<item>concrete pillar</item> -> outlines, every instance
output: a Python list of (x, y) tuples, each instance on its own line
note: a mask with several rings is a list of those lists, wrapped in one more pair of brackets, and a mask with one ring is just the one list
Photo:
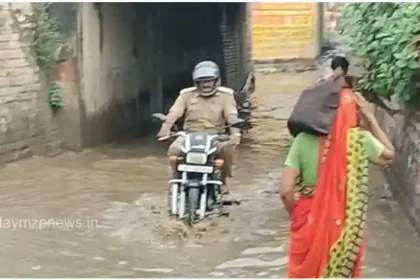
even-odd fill
[(322, 49), (324, 42), (324, 3), (320, 2), (316, 4), (316, 39), (317, 51), (316, 56), (317, 56), (321, 55)]

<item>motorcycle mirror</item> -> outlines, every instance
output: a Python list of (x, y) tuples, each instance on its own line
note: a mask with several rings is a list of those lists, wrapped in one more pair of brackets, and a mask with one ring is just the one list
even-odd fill
[(237, 128), (241, 128), (245, 121), (242, 119), (239, 118), (235, 120), (231, 125), (233, 127)]
[(153, 115), (152, 113), (152, 118), (156, 120), (158, 120), (162, 122), (164, 122), (166, 119), (166, 115), (165, 115), (161, 113), (154, 113)]

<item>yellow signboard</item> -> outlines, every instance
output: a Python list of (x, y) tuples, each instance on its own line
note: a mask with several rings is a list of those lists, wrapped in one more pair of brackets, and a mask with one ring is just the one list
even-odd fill
[(252, 16), (253, 60), (265, 60), (282, 59), (307, 57), (308, 48), (315, 46), (316, 40), (316, 3), (252, 3)]

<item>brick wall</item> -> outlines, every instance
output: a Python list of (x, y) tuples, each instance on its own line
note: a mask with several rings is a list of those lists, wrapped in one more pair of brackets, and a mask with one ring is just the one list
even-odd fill
[(376, 110), (376, 116), (382, 127), (390, 138), (395, 148), (396, 159), (386, 170), (386, 175), (389, 184), (393, 192), (402, 203), (410, 219), (415, 226), (418, 232), (420, 232), (420, 112), (407, 110), (401, 115), (395, 115), (392, 117), (382, 109), (377, 107)]
[(246, 71), (253, 71), (254, 63), (252, 59), (253, 48), (252, 47), (252, 23), (251, 4), (249, 3), (245, 3), (244, 6), (244, 10), (243, 31), (245, 34), (245, 36), (243, 36), (244, 40), (244, 46), (246, 46), (245, 51), (244, 49), (245, 55), (245, 60), (244, 60), (246, 67)]
[(39, 70), (29, 47), (30, 43), (30, 38), (24, 36), (29, 27), (25, 22), (24, 14), (30, 13), (31, 9), (30, 3), (0, 3), (0, 10), (0, 162), (7, 162), (37, 154), (42, 154), (49, 151), (54, 152), (59, 150), (60, 143), (57, 139), (57, 130), (54, 124), (46, 93), (43, 89)]
[(251, 52), (252, 54), (251, 43), (250, 16), (249, 3), (229, 3), (222, 6), (221, 30), (223, 45), (225, 76), (226, 84), (230, 87), (236, 90), (240, 89), (248, 72), (252, 69)]

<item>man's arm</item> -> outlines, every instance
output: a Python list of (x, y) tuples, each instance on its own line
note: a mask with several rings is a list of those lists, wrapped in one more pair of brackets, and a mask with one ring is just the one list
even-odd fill
[(184, 114), (186, 107), (186, 102), (185, 95), (181, 93), (180, 93), (176, 100), (170, 109), (166, 119), (165, 124), (169, 125), (172, 127), (175, 122)]
[[(237, 120), (238, 116), (237, 105), (233, 94), (227, 94), (223, 113), (228, 123), (230, 124)], [(232, 127), (230, 127), (230, 133), (233, 134), (240, 134), (240, 129)]]

